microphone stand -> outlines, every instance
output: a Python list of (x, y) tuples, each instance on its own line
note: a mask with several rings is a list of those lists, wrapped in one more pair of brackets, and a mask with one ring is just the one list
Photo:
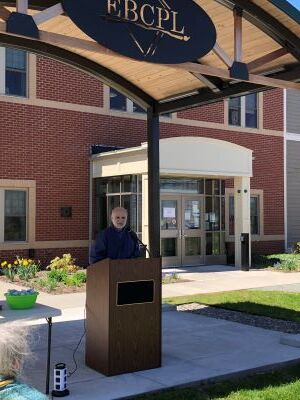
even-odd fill
[(131, 237), (135, 240), (145, 248), (150, 258), (152, 258), (152, 256), (146, 245), (139, 239), (136, 233), (133, 230), (132, 231), (130, 226), (127, 226), (126, 228), (129, 233), (130, 233)]

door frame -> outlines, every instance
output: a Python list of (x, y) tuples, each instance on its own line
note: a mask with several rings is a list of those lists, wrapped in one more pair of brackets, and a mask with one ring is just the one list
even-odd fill
[[(160, 233), (161, 239), (172, 238), (176, 238), (176, 256), (170, 257), (162, 257), (162, 267), (171, 266), (186, 266), (205, 265), (205, 248), (206, 250), (205, 241), (205, 212), (204, 208), (205, 204), (205, 198), (203, 194), (165, 193), (161, 194), (160, 203), (160, 209), (162, 213), (162, 201), (166, 200), (177, 201), (176, 229), (171, 229), (169, 230), (161, 228)], [(193, 255), (188, 261), (187, 257), (183, 253), (185, 249), (184, 237), (193, 237), (194, 230), (184, 229), (183, 225), (184, 223), (184, 203), (185, 199), (200, 200), (200, 207), (201, 211), (200, 220), (201, 224), (200, 228), (197, 232), (201, 238), (201, 254), (197, 260)], [(162, 224), (162, 214), (160, 219)]]

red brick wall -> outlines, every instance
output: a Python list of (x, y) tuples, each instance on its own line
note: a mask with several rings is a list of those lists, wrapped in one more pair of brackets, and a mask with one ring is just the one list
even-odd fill
[(176, 115), (180, 118), (203, 121), (208, 122), (220, 123), (224, 123), (224, 102), (222, 101), (223, 102), (212, 103), (214, 104), (207, 105), (200, 107), (192, 108), (192, 109), (180, 112)]
[[(61, 110), (4, 103), (0, 103), (1, 114), (7, 119), (1, 126), (9, 127), (9, 136), (2, 131), (2, 137), (1, 178), (10, 179), (31, 179), (36, 180), (37, 194), (37, 207), (36, 240), (40, 241), (49, 240), (84, 240), (88, 239), (89, 146), (96, 143), (124, 146), (136, 146), (146, 139), (144, 122), (112, 117)], [(60, 217), (60, 207), (72, 206), (72, 218), (68, 219)]]
[(37, 59), (37, 98), (77, 104), (101, 107), (103, 106), (103, 86), (101, 82), (95, 78), (68, 65), (43, 57), (38, 56)]
[(264, 92), (263, 101), (263, 123), (264, 129), (276, 130), (283, 131), (284, 129), (284, 93), (282, 89), (273, 89)]

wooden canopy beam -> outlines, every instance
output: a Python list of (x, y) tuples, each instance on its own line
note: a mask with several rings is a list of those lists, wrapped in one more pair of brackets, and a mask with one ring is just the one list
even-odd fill
[(253, 70), (268, 63), (281, 57), (287, 54), (289, 54), (288, 53), (287, 49), (283, 48), (280, 48), (276, 50), (263, 56), (252, 61), (247, 64), (248, 66), (249, 71)]
[[(233, 80), (240, 81), (239, 79), (233, 78), (230, 75), (230, 71), (222, 69), (208, 66), (209, 65), (202, 65), (195, 63), (184, 63), (182, 64), (177, 64), (176, 67), (185, 70), (189, 72), (203, 74), (210, 76), (214, 76), (225, 79), (229, 81)], [(295, 89), (300, 90), (300, 83), (292, 82), (259, 75), (249, 74), (248, 82), (250, 82), (261, 85), (279, 88), (288, 89)]]
[(212, 50), (218, 57), (227, 67), (231, 67), (233, 63), (233, 60), (220, 46), (216, 41), (216, 43), (213, 49)]
[(42, 11), (38, 13), (33, 16), (33, 20), (35, 21), (36, 25), (40, 25), (42, 23), (51, 19), (64, 13), (64, 11), (61, 3), (59, 3)]
[(242, 10), (239, 8), (235, 7), (233, 10), (234, 20), (234, 61), (241, 62), (242, 62)]

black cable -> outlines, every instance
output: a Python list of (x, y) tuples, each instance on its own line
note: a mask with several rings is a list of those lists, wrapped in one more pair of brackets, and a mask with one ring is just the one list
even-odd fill
[(75, 355), (83, 339), (86, 334), (86, 306), (85, 304), (84, 313), (84, 331), (76, 347), (73, 352), (72, 356), (75, 366), (74, 370), (68, 373), (68, 378), (70, 377), (77, 371), (78, 367), (76, 360)]

